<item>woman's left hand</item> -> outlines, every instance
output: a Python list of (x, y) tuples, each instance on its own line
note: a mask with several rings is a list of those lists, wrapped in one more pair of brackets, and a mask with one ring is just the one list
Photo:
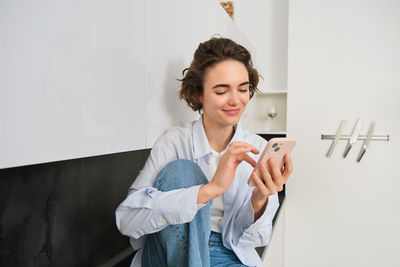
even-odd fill
[(269, 173), (265, 164), (264, 163), (260, 164), (260, 172), (263, 177), (259, 177), (254, 171), (252, 174), (252, 178), (255, 184), (255, 187), (252, 194), (252, 203), (255, 214), (255, 220), (260, 217), (265, 207), (266, 202), (269, 196), (274, 194), (283, 190), (283, 186), (287, 181), (289, 177), (293, 170), (292, 160), (289, 153), (284, 155), (285, 169), (282, 173), (273, 157), (268, 160), (268, 163), (272, 172)]

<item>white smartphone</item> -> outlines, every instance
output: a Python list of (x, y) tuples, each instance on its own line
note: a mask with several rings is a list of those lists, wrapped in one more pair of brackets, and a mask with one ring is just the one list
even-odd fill
[[(270, 167), (268, 163), (268, 159), (273, 157), (283, 173), (284, 169), (284, 154), (291, 152), (294, 147), (296, 143), (295, 139), (287, 138), (271, 138), (268, 142), (266, 147), (260, 157), (253, 171), (261, 178), (262, 178), (259, 168), (260, 162), (264, 162), (270, 174), (271, 172)], [(251, 186), (256, 186), (253, 180), (250, 176), (248, 183)]]

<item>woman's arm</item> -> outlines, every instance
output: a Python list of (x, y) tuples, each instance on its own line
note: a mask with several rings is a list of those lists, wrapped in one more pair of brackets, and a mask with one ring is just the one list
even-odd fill
[(190, 222), (196, 214), (198, 209), (196, 198), (200, 185), (187, 188), (172, 190), (165, 192), (160, 191), (152, 187), (143, 188), (136, 191), (132, 191), (129, 195), (118, 207), (116, 211), (116, 223), (118, 228), (122, 234), (132, 237), (136, 239), (144, 235), (160, 231), (170, 224), (180, 224)]
[(205, 203), (211, 200), (224, 193), (228, 188), (231, 184), (234, 178), (237, 167), (242, 161), (245, 161), (254, 167), (256, 164), (255, 160), (248, 155), (249, 152), (256, 154), (260, 152), (252, 145), (242, 142), (232, 142), (227, 151), (222, 155), (216, 171), (213, 177), (209, 183), (201, 186), (199, 190), (197, 201), (199, 203)]
[(254, 201), (253, 198), (251, 200), (252, 206), (254, 213), (254, 222), (258, 220), (262, 215), (263, 214), (268, 203), (268, 198), (266, 201), (258, 202)]
[(284, 156), (284, 159), (286, 168), (282, 174), (280, 170), (273, 157), (267, 160), (271, 170), (270, 174), (265, 164), (263, 163), (260, 164), (260, 170), (262, 177), (257, 176), (256, 172), (252, 172), (252, 178), (255, 184), (255, 187), (253, 191), (251, 200), (254, 212), (254, 221), (260, 218), (267, 204), (269, 196), (277, 193), (283, 190), (283, 186), (287, 181), (289, 177), (293, 170), (292, 160), (289, 153)]
[[(241, 245), (247, 244), (246, 245), (255, 247), (268, 245), (272, 229), (272, 221), (279, 206), (279, 202), (277, 192), (282, 190), (293, 169), (292, 162), (289, 154), (285, 154), (285, 161), (286, 169), (282, 174), (274, 161), (270, 159), (268, 162), (270, 165), (272, 171), (271, 175), (268, 171), (265, 165), (261, 164), (261, 170), (262, 178), (258, 177), (255, 173), (252, 173), (252, 178), (255, 182), (256, 186), (252, 192), (251, 198), (239, 213), (235, 222), (238, 226), (241, 225), (244, 229), (243, 233), (238, 242)], [(250, 218), (254, 218), (250, 224)]]
[(130, 188), (130, 192), (124, 201), (118, 207), (115, 214), (117, 226), (121, 233), (136, 239), (143, 235), (159, 231), (171, 224), (181, 224), (191, 221), (194, 217), (201, 205), (197, 205), (197, 197), (200, 185), (186, 188), (172, 190), (165, 192), (157, 190), (154, 186), (156, 177), (165, 166), (178, 158), (178, 153), (174, 148), (170, 138), (161, 137), (154, 146), (143, 168)]
[(268, 197), (268, 200), (264, 210), (260, 217), (256, 220), (253, 219), (255, 214), (252, 206), (251, 197), (248, 201), (244, 206), (235, 219), (236, 228), (239, 229), (239, 228), (243, 229), (242, 235), (238, 238), (236, 246), (243, 246), (258, 247), (268, 245), (271, 236), (272, 228), (272, 221), (279, 206), (278, 194), (275, 194)]

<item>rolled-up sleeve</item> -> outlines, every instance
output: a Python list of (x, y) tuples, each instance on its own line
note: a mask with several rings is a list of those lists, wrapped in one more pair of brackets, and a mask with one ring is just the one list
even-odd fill
[(154, 188), (154, 182), (159, 172), (169, 163), (177, 159), (177, 152), (174, 146), (179, 144), (179, 139), (167, 132), (167, 133), (160, 137), (154, 145), (148, 158), (143, 168), (131, 186), (127, 197), (117, 208), (115, 213), (116, 225), (121, 233), (130, 237), (137, 239), (147, 234), (157, 232), (172, 224), (182, 224), (192, 221), (198, 210), (205, 205), (197, 205), (197, 197), (200, 185), (179, 189), (172, 190), (164, 192)]
[(197, 196), (200, 185), (187, 188), (173, 190), (165, 192), (159, 191), (152, 187), (146, 187), (131, 193), (118, 207), (116, 211), (116, 223), (119, 230), (123, 234), (137, 239), (143, 235), (153, 233), (161, 230), (167, 226), (173, 224), (181, 224), (192, 221), (198, 210), (197, 201)]
[(253, 223), (254, 217), (254, 212), (250, 197), (240, 212), (239, 212), (235, 223), (244, 227), (241, 236), (239, 237), (237, 246), (240, 247), (247, 247), (245, 246), (258, 247), (268, 245), (271, 236), (272, 228), (272, 221), (279, 206), (278, 194), (273, 195), (269, 196), (267, 205), (261, 217)]

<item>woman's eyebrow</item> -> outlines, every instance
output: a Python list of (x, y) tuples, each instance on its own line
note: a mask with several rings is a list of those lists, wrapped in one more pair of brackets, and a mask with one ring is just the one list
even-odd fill
[[(214, 86), (213, 85), (212, 89), (220, 87), (224, 87), (228, 88), (231, 86), (228, 84), (218, 84)], [(249, 81), (245, 81), (247, 82), (244, 82), (238, 85), (241, 86), (246, 85), (251, 83)]]
[(220, 87), (231, 87), (227, 84), (218, 84), (214, 86), (213, 85), (212, 89)]

